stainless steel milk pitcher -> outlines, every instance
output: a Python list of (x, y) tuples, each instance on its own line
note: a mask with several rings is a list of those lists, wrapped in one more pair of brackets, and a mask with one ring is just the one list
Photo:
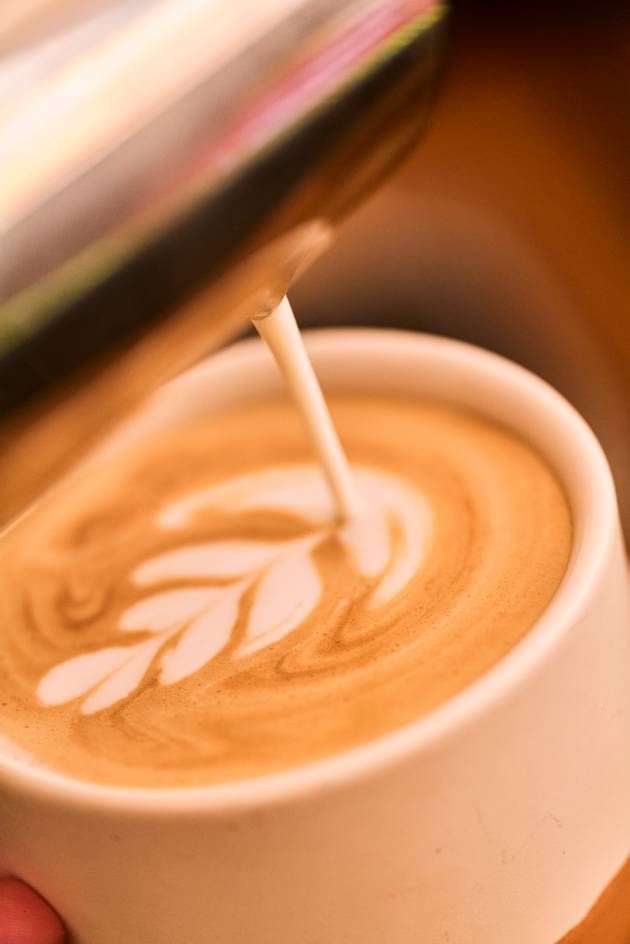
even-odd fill
[(0, 523), (20, 513), (147, 392), (219, 343), (247, 315), (283, 294), (300, 268), (327, 246), (337, 224), (398, 162), (422, 131), (434, 92), (443, 47), (445, 8), (438, 0), (176, 0), (158, 3), (145, 0), (66, 0), (5, 0), (0, 13)]

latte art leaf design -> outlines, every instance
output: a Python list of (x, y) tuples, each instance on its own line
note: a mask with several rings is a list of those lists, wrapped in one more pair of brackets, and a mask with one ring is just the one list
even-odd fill
[[(80, 709), (84, 715), (101, 711), (134, 694), (157, 659), (157, 683), (170, 686), (192, 676), (231, 644), (239, 619), (244, 618), (245, 629), (229, 657), (242, 660), (287, 637), (307, 619), (319, 602), (324, 588), (312, 553), (328, 537), (337, 539), (359, 576), (379, 579), (372, 591), (373, 605), (382, 605), (392, 598), (418, 569), (424, 556), (431, 515), (420, 497), (390, 477), (366, 470), (357, 471), (358, 483), (364, 487), (373, 509), (365, 519), (347, 526), (334, 528), (332, 501), (317, 469), (307, 465), (266, 470), (187, 497), (161, 511), (155, 526), (162, 530), (183, 530), (196, 512), (217, 507), (234, 514), (255, 508), (291, 513), (313, 527), (305, 537), (283, 541), (241, 540), (186, 544), (144, 561), (130, 576), (135, 585), (148, 589), (173, 580), (215, 581), (209, 585), (160, 590), (148, 594), (124, 612), (118, 626), (123, 638), (130, 633), (151, 634), (137, 643), (113, 646), (75, 656), (52, 668), (41, 680), (36, 694), (44, 705), (58, 705), (82, 698)], [(400, 537), (395, 551), (391, 550), (391, 525)]]
[[(318, 603), (321, 592), (320, 582), (305, 541), (276, 542), (273, 555), (259, 553), (258, 542), (252, 542), (243, 562), (259, 559), (266, 561), (245, 578), (219, 587), (180, 589), (150, 594), (125, 612), (118, 627), (124, 632), (151, 632), (150, 640), (125, 647), (109, 647), (74, 657), (56, 666), (45, 675), (38, 686), (38, 698), (46, 705), (59, 705), (83, 696), (81, 713), (90, 714), (102, 710), (129, 696), (138, 687), (161, 650), (159, 681), (166, 686), (182, 681), (200, 669), (229, 643), (240, 612), (244, 593), (254, 586), (254, 597), (244, 639), (233, 655), (237, 658), (251, 654), (282, 638), (300, 625)], [(173, 577), (165, 568), (165, 555), (150, 560), (142, 567), (140, 584)], [(179, 547), (173, 556), (193, 562), (199, 558), (194, 576), (199, 576), (204, 553), (211, 545), (192, 545)], [(225, 578), (226, 565), (203, 573), (206, 579)], [(306, 540), (312, 547), (326, 536), (321, 530)], [(247, 542), (238, 542), (240, 551)], [(177, 637), (175, 645), (167, 645)]]

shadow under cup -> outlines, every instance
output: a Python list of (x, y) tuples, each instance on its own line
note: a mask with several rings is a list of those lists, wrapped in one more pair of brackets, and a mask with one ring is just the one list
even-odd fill
[[(307, 335), (308, 346), (324, 389), (416, 394), (471, 408), (519, 433), (547, 458), (566, 489), (574, 518), (574, 545), (568, 571), (553, 601), (528, 635), (486, 675), (426, 717), (369, 744), (318, 763), (258, 779), (203, 788), (157, 789), (114, 788), (84, 783), (7, 758), (0, 760), (0, 868), (33, 883), (66, 917), (77, 944), (173, 944), (307, 944), (431, 944), (449, 940), (462, 944), (552, 944), (580, 923), (626, 861), (630, 850), (630, 608), (626, 565), (613, 486), (606, 459), (588, 426), (554, 390), (526, 371), (494, 355), (458, 342), (400, 332), (360, 330), (321, 331)], [(249, 340), (227, 349), (162, 389), (136, 418), (103, 449), (109, 454), (148, 434), (219, 408), (283, 390), (276, 368), (259, 341)], [(622, 944), (630, 933), (630, 904), (625, 930), (605, 944)]]

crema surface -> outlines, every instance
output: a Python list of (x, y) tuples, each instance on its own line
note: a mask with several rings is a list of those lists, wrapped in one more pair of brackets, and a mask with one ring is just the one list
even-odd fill
[(104, 783), (163, 786), (223, 782), (256, 776), (316, 760), (368, 741), (418, 718), (475, 680), (519, 642), (549, 603), (565, 574), (572, 543), (571, 515), (561, 485), (541, 457), (523, 440), (475, 415), (430, 402), (380, 396), (331, 396), (328, 402), (351, 462), (365, 511), (350, 527), (335, 522), (331, 499), (290, 403), (278, 399), (235, 409), (161, 435), (91, 469), (54, 494), (2, 540), (0, 552), (0, 731), (41, 763), (77, 777)]

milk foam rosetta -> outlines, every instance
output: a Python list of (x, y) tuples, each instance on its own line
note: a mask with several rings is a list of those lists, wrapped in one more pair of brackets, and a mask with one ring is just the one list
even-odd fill
[(571, 545), (571, 519), (562, 489), (542, 459), (517, 437), (470, 414), (427, 402), (364, 395), (330, 398), (334, 419), (350, 458), (364, 513), (350, 525), (337, 523), (330, 493), (289, 403), (275, 400), (235, 409), (165, 434), (86, 474), (45, 502), (6, 537), (0, 551), (0, 686), (3, 693), (0, 727), (13, 742), (43, 763), (87, 779), (122, 784), (192, 784), (250, 777), (313, 760), (363, 742), (415, 719), (474, 680), (518, 642), (548, 604), (565, 572)]

